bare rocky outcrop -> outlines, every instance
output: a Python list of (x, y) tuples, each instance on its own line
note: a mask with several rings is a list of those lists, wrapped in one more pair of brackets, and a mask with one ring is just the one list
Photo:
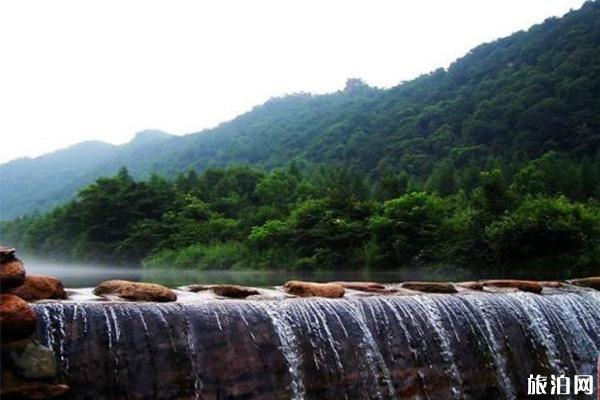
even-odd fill
[(340, 298), (344, 296), (345, 290), (342, 285), (335, 283), (321, 283), (298, 281), (292, 280), (294, 281), (288, 281), (283, 287), (286, 292), (290, 294), (302, 297), (310, 297), (314, 296), (330, 298)]
[(168, 288), (159, 284), (136, 282), (121, 280), (110, 280), (103, 282), (94, 289), (94, 294), (101, 296), (111, 295), (112, 296), (116, 296), (126, 300), (135, 301), (166, 302), (171, 302), (177, 300), (177, 294)]
[(432, 282), (414, 281), (409, 282), (405, 282), (401, 284), (401, 288), (413, 290), (426, 293), (457, 293), (457, 290), (452, 283), (444, 282)]
[(466, 289), (470, 290), (481, 291), (485, 288), (483, 286), (480, 282), (476, 281), (466, 281), (464, 282), (460, 282), (455, 284), (455, 286)]
[(8, 362), (18, 375), (24, 378), (31, 379), (52, 378), (58, 374), (58, 367), (53, 351), (30, 338), (3, 343), (2, 348), (2, 359), (6, 362)]
[(7, 247), (0, 247), (0, 286), (3, 291), (10, 288), (17, 287), (23, 284), (26, 275), (24, 266), (21, 260), (18, 259), (15, 255), (15, 249)]
[(30, 301), (49, 299), (66, 299), (67, 295), (65, 291), (62, 283), (59, 279), (50, 276), (34, 275), (28, 275), (21, 286), (11, 289), (10, 293), (18, 296), (25, 300)]
[(213, 292), (217, 295), (225, 297), (234, 298), (245, 298), (252, 295), (258, 295), (259, 291), (254, 288), (236, 285), (216, 285), (211, 288)]
[(255, 295), (259, 295), (260, 293), (256, 288), (238, 285), (225, 284), (217, 285), (194, 284), (187, 287), (186, 290), (195, 293), (207, 291), (211, 291), (215, 294), (219, 296), (231, 298), (244, 298)]
[(571, 284), (579, 286), (592, 288), (598, 290), (600, 290), (600, 277), (589, 277), (585, 278), (582, 278), (569, 280), (568, 282)]
[(16, 257), (14, 248), (0, 247), (1, 275), (0, 316), (1, 354), (2, 358), (0, 394), (1, 399), (51, 399), (62, 395), (69, 391), (69, 386), (51, 381), (58, 375), (58, 367), (53, 351), (37, 342), (32, 337), (36, 330), (37, 322), (37, 315), (30, 305), (24, 300), (36, 300), (48, 298), (67, 298), (61, 282), (57, 278), (27, 276), (22, 261)]
[(382, 284), (375, 282), (351, 281), (337, 281), (330, 283), (338, 284), (347, 289), (355, 290), (364, 292), (382, 294), (392, 294), (397, 292), (397, 289), (389, 288)]
[(527, 292), (536, 293), (538, 294), (542, 292), (543, 288), (541, 284), (535, 281), (521, 280), (513, 280), (508, 279), (504, 280), (487, 280), (482, 282), (483, 286), (488, 287), (505, 288), (514, 289)]
[(536, 282), (538, 283), (543, 287), (552, 288), (557, 289), (555, 288), (560, 288), (564, 286), (562, 282), (558, 281), (540, 281)]
[(37, 318), (35, 313), (28, 303), (16, 295), (10, 294), (2, 294), (0, 297), (0, 321), (2, 341), (21, 339), (28, 337), (35, 332)]
[(187, 290), (191, 292), (196, 293), (209, 290), (215, 286), (216, 285), (197, 284), (192, 284), (194, 285), (189, 285), (187, 288)]
[(2, 384), (0, 392), (0, 398), (8, 400), (41, 400), (54, 398), (61, 396), (69, 391), (69, 386), (64, 384), (50, 383), (43, 381), (26, 379), (19, 376), (9, 369), (2, 368)]

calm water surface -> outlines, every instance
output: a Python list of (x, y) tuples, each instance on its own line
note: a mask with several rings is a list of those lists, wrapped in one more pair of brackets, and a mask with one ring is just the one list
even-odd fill
[(56, 275), (68, 287), (74, 288), (95, 286), (101, 282), (110, 279), (120, 279), (158, 283), (173, 287), (197, 283), (210, 284), (236, 284), (267, 287), (281, 285), (291, 279), (319, 281), (354, 280), (367, 280), (387, 283), (411, 280), (456, 281), (499, 278), (532, 279), (538, 280), (567, 279), (578, 277), (600, 275), (600, 267), (583, 269), (579, 268), (554, 267), (511, 270), (471, 270), (449, 266), (423, 267), (406, 267), (391, 271), (307, 271), (205, 270), (147, 269), (127, 267), (117, 267), (81, 264), (62, 264), (24, 258), (28, 274)]

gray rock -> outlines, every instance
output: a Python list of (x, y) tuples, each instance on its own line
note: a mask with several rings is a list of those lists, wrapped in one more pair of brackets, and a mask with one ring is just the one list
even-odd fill
[(2, 350), (3, 355), (7, 360), (19, 376), (30, 379), (49, 378), (55, 377), (58, 373), (58, 368), (55, 356), (52, 350), (42, 345), (31, 339), (27, 339), (4, 344)]

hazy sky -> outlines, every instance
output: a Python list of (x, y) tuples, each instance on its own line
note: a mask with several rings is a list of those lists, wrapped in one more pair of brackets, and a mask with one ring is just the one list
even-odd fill
[(34, 156), (86, 140), (96, 139), (114, 143), (126, 143), (138, 130), (154, 128), (177, 134), (194, 132), (229, 119), (272, 97), (299, 91), (321, 93), (341, 90), (347, 77), (360, 77), (373, 86), (388, 87), (449, 63), (476, 45), (501, 37), (582, 5), (582, 0), (442, 0), (288, 1), (282, 0), (148, 1), (17, 0), (0, 2), (0, 162), (24, 156)]

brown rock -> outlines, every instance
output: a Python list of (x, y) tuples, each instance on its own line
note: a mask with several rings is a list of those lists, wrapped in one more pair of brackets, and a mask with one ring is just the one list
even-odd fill
[(346, 289), (350, 289), (360, 291), (374, 293), (386, 294), (391, 293), (395, 293), (398, 291), (395, 289), (388, 289), (382, 284), (374, 282), (350, 281), (352, 282), (344, 281), (338, 281), (336, 282), (330, 282), (332, 283), (340, 285)]
[(2, 383), (0, 391), (0, 397), (4, 400), (41, 400), (54, 398), (63, 395), (69, 391), (69, 386), (62, 384), (56, 384), (48, 383), (32, 380), (22, 379), (8, 369), (2, 369)]
[(0, 262), (3, 262), (8, 259), (12, 259), (16, 257), (15, 256), (16, 249), (14, 248), (4, 246), (0, 246)]
[(568, 281), (569, 283), (580, 286), (592, 288), (598, 290), (600, 290), (600, 277), (586, 277), (588, 278), (583, 278), (575, 279)]
[(4, 258), (0, 266), (0, 285), (3, 289), (7, 289), (17, 287), (23, 284), (25, 277), (25, 270), (22, 262), (18, 259), (13, 257), (14, 258)]
[(481, 291), (483, 290), (483, 286), (480, 282), (476, 281), (465, 281), (467, 282), (462, 282), (456, 283), (456, 286), (467, 289), (472, 290)]
[(9, 291), (27, 301), (46, 299), (66, 299), (67, 295), (64, 289), (62, 282), (58, 279), (50, 276), (32, 275), (28, 275), (25, 279), (24, 284)]
[(517, 289), (523, 291), (534, 293), (542, 293), (543, 287), (539, 283), (534, 281), (518, 280), (488, 280), (482, 282), (483, 286), (487, 286), (503, 288), (512, 288)]
[(402, 288), (428, 293), (457, 293), (456, 289), (452, 283), (444, 282), (423, 282), (416, 281), (412, 282), (405, 282), (401, 284)]
[(0, 327), (2, 336), (2, 340), (12, 340), (26, 338), (34, 333), (36, 326), (37, 318), (35, 313), (28, 303), (13, 294), (2, 294), (0, 297)]
[(99, 296), (106, 295), (112, 295), (120, 297), (127, 300), (138, 301), (167, 302), (175, 301), (177, 299), (177, 295), (171, 290), (164, 286), (151, 283), (134, 282), (122, 280), (111, 280), (103, 282), (94, 289), (94, 294)]
[(259, 291), (253, 288), (235, 285), (216, 285), (212, 287), (212, 291), (216, 294), (220, 296), (234, 298), (243, 298), (247, 297), (251, 295), (258, 295)]
[(205, 291), (212, 289), (215, 285), (214, 285), (194, 284), (187, 287), (187, 289), (188, 291), (196, 293), (198, 292)]
[(319, 283), (300, 281), (288, 281), (284, 286), (284, 291), (290, 294), (302, 297), (309, 297), (314, 296), (332, 298), (340, 298), (344, 296), (345, 290), (342, 285), (335, 283)]

